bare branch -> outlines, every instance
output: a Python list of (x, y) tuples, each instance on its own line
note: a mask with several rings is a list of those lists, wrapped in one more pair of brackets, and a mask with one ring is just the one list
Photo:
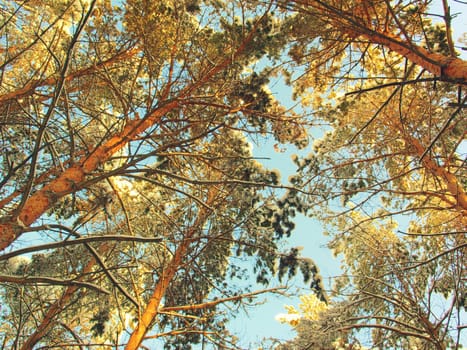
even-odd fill
[(48, 284), (53, 285), (74, 286), (92, 289), (105, 294), (109, 295), (110, 293), (109, 291), (92, 283), (74, 280), (75, 279), (66, 280), (50, 277), (41, 276), (33, 277), (22, 277), (7, 275), (0, 275), (0, 282), (6, 283), (25, 284)]
[[(67, 240), (60, 242), (55, 242), (46, 244), (38, 245), (16, 250), (11, 252), (0, 255), (0, 261), (3, 260), (9, 259), (13, 257), (29, 253), (34, 252), (45, 250), (61, 248), (76, 245), (95, 242), (107, 242), (111, 241), (124, 242), (156, 243), (162, 242), (163, 238), (141, 237), (130, 236), (122, 235), (104, 235), (102, 236), (90, 236), (78, 238), (71, 240)], [(41, 226), (41, 230), (54, 226), (52, 225)]]

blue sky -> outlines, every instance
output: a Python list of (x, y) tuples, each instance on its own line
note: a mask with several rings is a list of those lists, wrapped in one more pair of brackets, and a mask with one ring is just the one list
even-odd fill
[[(231, 324), (231, 330), (239, 339), (239, 346), (245, 349), (257, 349), (261, 340), (271, 338), (283, 340), (294, 338), (294, 333), (292, 328), (275, 320), (275, 316), (280, 313), (285, 313), (284, 305), (299, 305), (298, 295), (309, 294), (308, 284), (303, 283), (301, 275), (298, 275), (293, 281), (289, 283), (290, 289), (286, 292), (294, 296), (267, 295), (258, 297), (257, 301), (264, 304), (250, 309), (248, 313), (241, 312)], [(287, 251), (289, 247), (302, 247), (301, 255), (312, 259), (318, 266), (322, 275), (325, 279), (325, 286), (329, 286), (329, 278), (339, 274), (339, 264), (326, 247), (327, 237), (323, 236), (323, 228), (318, 221), (299, 214), (294, 220), (296, 226), (290, 238), (284, 241), (283, 251)], [(300, 155), (305, 156), (311, 151), (312, 139), (309, 146), (301, 150), (292, 145), (281, 146), (280, 152), (274, 148), (275, 140), (262, 139), (253, 145), (253, 156), (260, 158), (263, 165), (269, 169), (278, 169), (281, 174), (282, 184), (288, 184), (288, 177), (295, 172), (296, 167), (292, 160), (292, 155)], [(270, 87), (272, 94), (279, 98), (286, 107), (290, 107), (295, 103), (291, 98), (291, 89), (279, 81), (272, 83)], [(312, 130), (315, 134), (318, 130)], [(258, 285), (258, 289), (264, 288)]]

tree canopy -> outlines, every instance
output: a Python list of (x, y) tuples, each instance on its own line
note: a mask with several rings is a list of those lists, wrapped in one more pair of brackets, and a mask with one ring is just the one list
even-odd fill
[(323, 1), (292, 1), (286, 7), (295, 11), (297, 23), (313, 23), (289, 50), (295, 65), (305, 67), (305, 72), (297, 81), (297, 96), (306, 96), (306, 102), (315, 112), (315, 118), (327, 126), (323, 136), (314, 142), (312, 153), (302, 158), (296, 158), (298, 173), (292, 180), (293, 184), (317, 195), (302, 197), (304, 212), (318, 217), (328, 225), (329, 248), (342, 259), (343, 274), (336, 279), (327, 299), (328, 307), (320, 317), (309, 318), (303, 313), (302, 321), (297, 324), (298, 337), (284, 348), (372, 348), (437, 349), (458, 348), (465, 328), (465, 240), (466, 236), (465, 149), (465, 61), (459, 58), (452, 36), (450, 7), (444, 2), (443, 24), (433, 23), (429, 2), (350, 1), (347, 8), (341, 2)]
[[(166, 349), (189, 349), (197, 344), (219, 348), (237, 348), (237, 336), (229, 332), (228, 323), (238, 309), (260, 294), (282, 292), (289, 279), (300, 273), (313, 294), (302, 296), (301, 312), (289, 306), (290, 317), (283, 317), (297, 329), (297, 338), (278, 347), (335, 349), (365, 346), (389, 349), (458, 349), (466, 327), (466, 218), (467, 208), (465, 151), (467, 62), (460, 58), (452, 33), (454, 17), (447, 0), (443, 0), (443, 13), (431, 13), (431, 1), (354, 0), (258, 1), (230, 0), (16, 0), (0, 2), (0, 149), (0, 250), (1, 343), (4, 348), (151, 348), (159, 339)], [(321, 220), (330, 238), (329, 248), (342, 259), (342, 273), (330, 288), (324, 284), (315, 261), (301, 256), (297, 247), (286, 251), (283, 244), (293, 232), (296, 212)], [(302, 150), (293, 158), (297, 170), (287, 181), (260, 162), (251, 149), (257, 138)], [(297, 107), (288, 109), (285, 97), (271, 93), (271, 80), (280, 79), (292, 88)]]

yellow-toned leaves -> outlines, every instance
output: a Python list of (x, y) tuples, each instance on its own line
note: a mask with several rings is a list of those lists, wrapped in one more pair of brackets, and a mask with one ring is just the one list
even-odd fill
[(283, 306), (287, 310), (287, 314), (278, 314), (275, 319), (282, 323), (287, 323), (293, 326), (297, 326), (300, 320), (304, 319), (312, 321), (316, 321), (320, 319), (320, 314), (326, 311), (329, 307), (324, 302), (317, 298), (315, 294), (309, 294), (300, 296), (300, 301), (302, 302), (298, 305), (299, 309), (298, 311), (294, 306), (288, 305)]

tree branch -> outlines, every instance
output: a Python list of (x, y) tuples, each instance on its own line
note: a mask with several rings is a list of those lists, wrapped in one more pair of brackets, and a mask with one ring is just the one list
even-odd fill
[(234, 296), (206, 302), (205, 303), (188, 305), (168, 307), (163, 307), (158, 311), (162, 312), (183, 311), (192, 311), (212, 307), (225, 302), (241, 300), (241, 299), (248, 298), (261, 294), (268, 293), (273, 293), (287, 288), (284, 286), (279, 287), (261, 290), (250, 293)]
[(69, 286), (74, 286), (87, 288), (92, 289), (105, 294), (109, 295), (110, 293), (109, 291), (94, 284), (87, 282), (77, 281), (72, 279), (66, 280), (50, 277), (41, 277), (43, 276), (35, 277), (20, 277), (8, 275), (0, 275), (0, 282), (16, 283), (17, 284), (36, 284), (40, 283), (47, 284)]
[[(122, 235), (104, 235), (102, 236), (91, 236), (78, 238), (71, 240), (65, 240), (60, 242), (56, 242), (34, 246), (16, 250), (6, 254), (0, 255), (0, 261), (10, 259), (10, 258), (28, 253), (45, 250), (61, 248), (76, 245), (95, 242), (106, 242), (110, 241), (127, 242), (154, 243), (159, 243), (164, 239), (160, 238), (142, 237), (138, 237)], [(47, 224), (43, 229), (48, 229)]]

